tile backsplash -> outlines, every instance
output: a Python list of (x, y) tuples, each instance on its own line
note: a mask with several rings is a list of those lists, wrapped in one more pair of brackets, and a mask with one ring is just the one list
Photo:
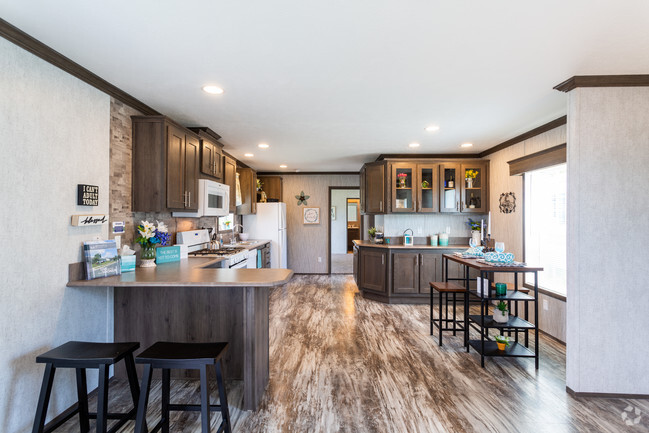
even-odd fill
[(390, 237), (395, 237), (402, 236), (404, 231), (409, 228), (413, 230), (414, 236), (419, 237), (445, 232), (446, 227), (450, 227), (450, 237), (470, 237), (470, 230), (467, 223), (469, 218), (475, 221), (479, 221), (483, 218), (486, 226), (487, 222), (487, 215), (479, 214), (456, 215), (436, 214), (389, 214), (375, 216), (375, 227), (383, 227), (384, 235)]

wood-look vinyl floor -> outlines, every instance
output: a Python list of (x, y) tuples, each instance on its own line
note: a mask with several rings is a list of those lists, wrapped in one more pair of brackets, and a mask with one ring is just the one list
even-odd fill
[[(445, 344), (441, 349), (429, 334), (429, 311), (426, 305), (387, 305), (363, 299), (350, 276), (311, 276), (299, 275), (283, 287), (272, 290), (270, 307), (270, 382), (260, 408), (254, 412), (240, 411), (242, 383), (230, 382), (228, 395), (235, 432), (519, 432), (649, 432), (649, 401), (601, 398), (575, 398), (565, 392), (565, 346), (541, 335), (541, 365), (537, 372), (531, 359), (487, 358), (485, 369), (480, 368), (479, 357), (473, 350), (468, 355), (462, 347), (462, 337), (445, 336)], [(199, 413), (172, 413), (172, 432), (200, 432)], [(115, 411), (131, 402), (126, 383), (117, 382), (111, 387), (110, 410)], [(193, 381), (173, 381), (172, 388), (176, 399), (199, 399), (198, 383)], [(147, 416), (151, 427), (159, 417), (159, 382), (155, 382)], [(63, 432), (78, 432), (76, 417), (66, 423)], [(129, 422), (120, 432), (133, 432), (133, 423)], [(211, 423), (216, 426), (221, 418), (215, 414)]]

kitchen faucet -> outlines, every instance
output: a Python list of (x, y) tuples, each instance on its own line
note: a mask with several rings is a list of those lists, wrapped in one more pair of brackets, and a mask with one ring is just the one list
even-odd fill
[(237, 233), (236, 228), (239, 227), (243, 230), (243, 226), (240, 224), (234, 224), (232, 230), (232, 237), (230, 243), (232, 244), (236, 244), (236, 237)]

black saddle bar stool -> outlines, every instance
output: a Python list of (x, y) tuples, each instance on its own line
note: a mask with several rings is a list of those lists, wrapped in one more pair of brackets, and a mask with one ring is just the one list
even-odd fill
[[(78, 413), (81, 433), (86, 433), (90, 430), (89, 423), (90, 418), (96, 418), (96, 431), (100, 433), (115, 432), (129, 420), (135, 418), (137, 403), (139, 399), (139, 389), (133, 356), (133, 352), (139, 348), (140, 344), (135, 342), (109, 343), (70, 341), (38, 356), (36, 362), (46, 364), (32, 432), (37, 433), (48, 433), (54, 430)], [(54, 375), (57, 368), (76, 368), (76, 376), (78, 400), (76, 409), (45, 430), (45, 421), (53, 384)], [(128, 413), (108, 413), (108, 377), (109, 367), (121, 360), (125, 361), (129, 384), (134, 407)], [(89, 413), (88, 408), (86, 374), (88, 368), (99, 369), (98, 405), (96, 413)], [(107, 432), (107, 419), (117, 419), (121, 420)]]
[[(153, 367), (162, 369), (162, 413), (160, 421), (152, 428), (151, 433), (157, 432), (161, 428), (163, 433), (169, 433), (169, 411), (201, 411), (202, 433), (210, 433), (210, 412), (219, 410), (222, 415), (222, 420), (216, 432), (231, 433), (231, 424), (221, 365), (221, 359), (228, 347), (228, 343), (193, 343), (157, 342), (136, 356), (136, 363), (145, 365), (142, 380), (142, 389), (138, 406), (135, 433), (146, 433), (145, 421)], [(170, 369), (200, 369), (200, 382), (201, 404), (170, 404)], [(209, 399), (209, 383), (207, 379), (207, 365), (215, 365), (217, 383), (220, 401), (218, 405), (211, 405)]]

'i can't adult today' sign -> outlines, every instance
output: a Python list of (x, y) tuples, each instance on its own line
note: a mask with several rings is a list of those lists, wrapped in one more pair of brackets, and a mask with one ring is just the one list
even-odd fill
[(98, 186), (82, 184), (78, 184), (77, 205), (90, 206), (98, 206), (99, 190)]

